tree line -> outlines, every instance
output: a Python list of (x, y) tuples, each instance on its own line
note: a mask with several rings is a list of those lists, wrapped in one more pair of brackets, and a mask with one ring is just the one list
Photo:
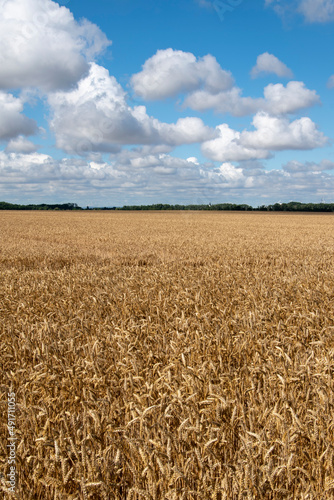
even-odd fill
[(30, 204), (26, 205), (18, 204), (13, 204), (2, 201), (0, 204), (0, 210), (83, 210), (75, 203), (53, 204)]
[(134, 211), (158, 211), (163, 210), (180, 211), (184, 210), (201, 211), (258, 211), (291, 212), (334, 212), (334, 203), (303, 203), (299, 202), (279, 203), (268, 205), (262, 205), (255, 208), (249, 205), (245, 204), (222, 203), (216, 204), (195, 204), (183, 205), (177, 204), (173, 205), (169, 204), (133, 205), (126, 205), (122, 207), (91, 207), (82, 208), (75, 203), (53, 204), (31, 204), (27, 205), (13, 204), (2, 201), (0, 204), (0, 210), (111, 210)]
[(290, 202), (288, 203), (277, 203), (270, 205), (262, 205), (255, 208), (246, 204), (238, 204), (228, 203), (196, 205), (193, 204), (189, 205), (176, 205), (162, 204), (144, 205), (124, 206), (117, 210), (188, 210), (211, 211), (263, 211), (296, 212), (334, 212), (334, 203), (320, 203), (316, 204), (312, 203)]

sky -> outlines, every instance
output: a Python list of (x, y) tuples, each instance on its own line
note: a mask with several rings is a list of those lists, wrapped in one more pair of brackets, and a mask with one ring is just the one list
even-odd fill
[(179, 204), (246, 203), (255, 207), (278, 202), (334, 202), (334, 123), (333, 116), (334, 94), (334, 0), (147, 0), (140, 2), (133, 0), (63, 0), (57, 3), (50, 0), (0, 0), (0, 201), (15, 203), (76, 203), (81, 206), (116, 206), (161, 203)]

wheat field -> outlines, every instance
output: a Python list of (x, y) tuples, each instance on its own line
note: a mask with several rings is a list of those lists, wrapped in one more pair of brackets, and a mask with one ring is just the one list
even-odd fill
[[(334, 220), (333, 215), (211, 212), (1, 212), (0, 281), (1, 389), (0, 445), (1, 498), (56, 500), (93, 499), (132, 500), (334, 499)], [(16, 394), (16, 493), (10, 492), (6, 478), (8, 466), (7, 392)]]

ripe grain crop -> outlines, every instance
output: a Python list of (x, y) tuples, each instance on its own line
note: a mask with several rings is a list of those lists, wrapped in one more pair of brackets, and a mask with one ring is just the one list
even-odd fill
[[(86, 212), (0, 212), (0, 300), (1, 370), (0, 465), (2, 498), (53, 500), (95, 499), (128, 500), (214, 500), (269, 499), (324, 500), (334, 498), (334, 259), (334, 219), (332, 215), (255, 213)], [(15, 495), (8, 492), (6, 480), (8, 465), (6, 406), (10, 386), (17, 396), (17, 482)]]

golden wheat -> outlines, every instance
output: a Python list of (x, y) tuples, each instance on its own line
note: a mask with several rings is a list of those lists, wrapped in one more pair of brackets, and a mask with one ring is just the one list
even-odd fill
[[(5, 498), (52, 500), (69, 499), (153, 500), (334, 499), (334, 287), (334, 218), (330, 215), (233, 213), (9, 212), (0, 212), (2, 238), (0, 243), (1, 373), (1, 495)], [(17, 395), (16, 496), (7, 491), (8, 454), (7, 395), (10, 389)]]

